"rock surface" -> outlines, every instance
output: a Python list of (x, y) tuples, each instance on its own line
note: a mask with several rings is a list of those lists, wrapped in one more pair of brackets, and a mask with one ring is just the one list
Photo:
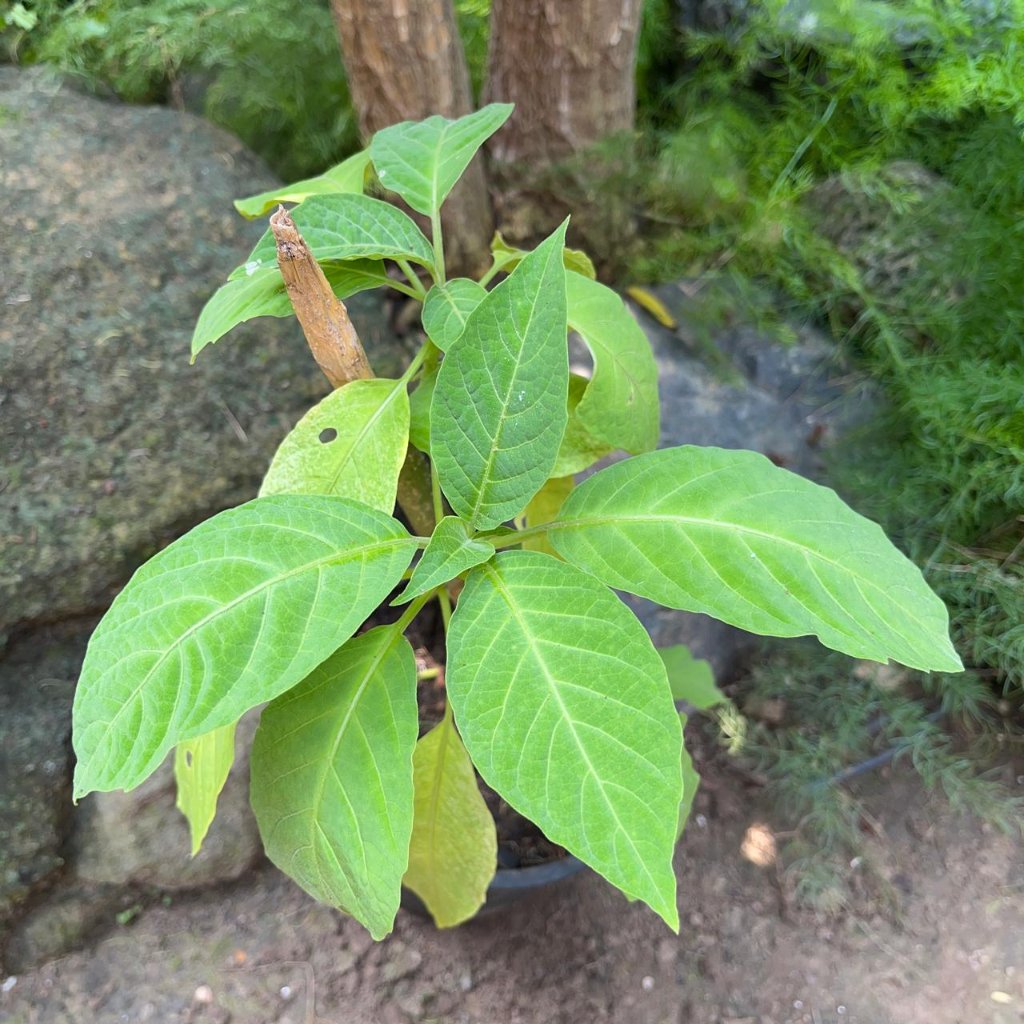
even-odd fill
[[(327, 390), (293, 321), (263, 319), (243, 326), (189, 366), (191, 330), (202, 305), (247, 253), (263, 227), (242, 221), (231, 205), (235, 197), (275, 186), (263, 166), (236, 139), (192, 116), (166, 109), (117, 105), (74, 93), (41, 71), (0, 68), (0, 191), (5, 232), (5, 257), (0, 273), (0, 452), (0, 637), (18, 623), (61, 618), (102, 608), (135, 567), (162, 544), (207, 515), (252, 497), (277, 442), (313, 400)], [(352, 313), (380, 374), (394, 368), (395, 354), (372, 349), (372, 338), (382, 336), (382, 315), (373, 303), (356, 303)]]

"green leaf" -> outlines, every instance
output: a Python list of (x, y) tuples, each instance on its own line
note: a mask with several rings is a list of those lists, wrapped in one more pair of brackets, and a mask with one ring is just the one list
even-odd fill
[(715, 683), (712, 668), (706, 660), (696, 659), (685, 645), (675, 645), (669, 647), (659, 648), (658, 652), (664, 662), (673, 698), (677, 701), (685, 701), (698, 710), (707, 710), (728, 700)]
[[(289, 317), (295, 312), (276, 263), (236, 277), (220, 287), (208, 301), (201, 312), (192, 337), (191, 350), (193, 358), (206, 346), (217, 341), (237, 325), (260, 316)], [(384, 264), (374, 260), (357, 260), (346, 263), (326, 263), (322, 268), (334, 294), (343, 299), (362, 291), (389, 283)]]
[(420, 560), (417, 564), (407, 587), (392, 603), (396, 605), (405, 603), (416, 597), (448, 582), (458, 575), (486, 561), (494, 555), (495, 549), (490, 541), (474, 538), (472, 528), (463, 520), (453, 516), (446, 516), (438, 523)]
[(233, 765), (236, 723), (232, 723), (177, 745), (175, 752), (174, 770), (177, 792), (176, 806), (189, 822), (192, 845), (191, 853), (194, 857), (200, 850), (202, 843), (215, 816), (218, 798)]
[(408, 394), (403, 380), (376, 379), (354, 381), (334, 391), (311, 409), (284, 439), (276, 453), (262, 485), (260, 496), (286, 493), (330, 495), (358, 500), (387, 514), (394, 509), (399, 477), (406, 454), (410, 415)]
[[(540, 526), (555, 519), (564, 502), (575, 485), (572, 477), (553, 477), (546, 482), (528, 504), (523, 512), (524, 527)], [(540, 551), (552, 555), (556, 555), (547, 535), (542, 534), (525, 538), (522, 543), (522, 549)]]
[[(682, 837), (692, 811), (693, 804), (700, 784), (700, 777), (693, 765), (692, 757), (687, 750), (684, 743), (682, 750), (682, 762), (683, 796), (680, 804), (678, 821), (677, 838)], [(681, 727), (685, 735), (685, 727), (687, 723), (687, 717), (684, 713), (680, 713)]]
[(357, 153), (318, 176), (296, 182), (278, 189), (235, 200), (234, 204), (239, 213), (249, 219), (263, 216), (281, 203), (300, 203), (315, 195), (342, 193), (362, 193), (371, 155), (365, 150)]
[(175, 745), (236, 721), (245, 711), (291, 688), (346, 640), (400, 579), (415, 550), (415, 542), (397, 521), (363, 505), (339, 498), (292, 495), (259, 499), (215, 516), (169, 546), (138, 570), (107, 612), (91, 638), (74, 701), (75, 799), (93, 790), (131, 789), (145, 779)]
[(378, 941), (391, 931), (399, 905), (402, 878), (406, 870), (413, 823), (413, 758), (418, 728), (415, 658), (411, 646), (394, 624), (374, 629), (349, 641), (291, 691), (277, 698), (264, 710), (253, 746), (251, 798), (267, 857), (311, 895), (356, 917)]
[(578, 487), (563, 507), (551, 536), (555, 549), (568, 560), (608, 584), (675, 608), (704, 613), (751, 632), (775, 636), (816, 635), (823, 644), (854, 657), (884, 661), (891, 658), (914, 668), (955, 672), (963, 669), (948, 637), (948, 615), (940, 599), (929, 589), (918, 569), (890, 543), (878, 526), (853, 512), (834, 492), (777, 467), (758, 453), (686, 446), (643, 455), (604, 469)]
[(537, 552), (509, 551), (471, 572), (452, 619), (448, 642), (447, 690), (463, 740), (483, 778), (522, 814), (533, 820), (553, 842), (564, 846), (629, 895), (647, 902), (674, 930), (678, 928), (672, 857), (682, 790), (680, 728), (661, 661), (641, 624), (618, 598), (592, 578), (569, 565)]
[(371, 139), (370, 154), (380, 182), (384, 187), (397, 193), (416, 211), (431, 216), (438, 210), (484, 141), (502, 126), (513, 110), (513, 104), (495, 103), (454, 121), (435, 115), (419, 122), (405, 121), (380, 130)]
[[(311, 197), (291, 213), (295, 224), (318, 261), (365, 259), (407, 259), (432, 267), (433, 250), (424, 235), (408, 215), (386, 202), (355, 193)], [(276, 244), (272, 233), (269, 229), (260, 240), (244, 265), (232, 272), (228, 280), (234, 280), (267, 265), (276, 265)]]
[(568, 324), (583, 338), (594, 359), (593, 376), (576, 410), (579, 421), (595, 439), (634, 454), (649, 451), (656, 446), (659, 432), (659, 412), (656, 364), (647, 338), (617, 293), (603, 285), (571, 272), (567, 277)]
[(469, 315), (487, 295), (487, 291), (479, 283), (467, 278), (455, 278), (442, 285), (434, 285), (425, 298), (422, 313), (423, 329), (438, 348), (445, 352), (460, 337), (465, 328)]
[(421, 898), (438, 927), (452, 927), (472, 917), (483, 904), (497, 865), (497, 839), (494, 821), (479, 790), (472, 763), (450, 719), (446, 718), (417, 743), (414, 759), (415, 814), (409, 856), (409, 866), (403, 883)]
[(425, 370), (418, 383), (410, 395), (410, 419), (409, 440), (419, 451), (429, 454), (430, 428), (430, 409), (437, 378), (439, 367), (436, 365), (429, 369)]
[(546, 480), (555, 461), (567, 420), (568, 363), (565, 336), (565, 273), (558, 258), (565, 232), (564, 223), (479, 304), (470, 317), (464, 332), (443, 359), (432, 401), (430, 447), (443, 490), (456, 512), (478, 528), (494, 527), (518, 513)]
[(552, 476), (559, 477), (571, 476), (582, 471), (612, 452), (616, 446), (605, 443), (592, 436), (578, 416), (577, 409), (586, 392), (589, 383), (587, 379), (575, 374), (570, 374), (567, 406), (568, 410), (568, 422), (555, 465), (552, 470)]
[[(506, 242), (500, 232), (495, 232), (491, 245), (492, 254), (496, 263), (505, 271), (510, 271), (515, 268), (526, 254), (526, 250), (515, 247)], [(590, 257), (581, 250), (563, 248), (563, 264), (566, 270), (573, 271), (591, 279), (596, 279), (596, 271)]]

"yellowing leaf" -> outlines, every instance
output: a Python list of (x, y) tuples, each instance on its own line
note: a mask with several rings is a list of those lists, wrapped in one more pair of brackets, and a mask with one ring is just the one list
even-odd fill
[(197, 854), (215, 816), (218, 797), (226, 781), (234, 760), (234, 740), (237, 723), (232, 723), (180, 744), (176, 747), (174, 770), (177, 789), (177, 807), (189, 822), (192, 844), (192, 856)]
[(660, 324), (669, 329), (674, 329), (678, 326), (678, 322), (672, 315), (667, 308), (653, 293), (646, 289), (638, 286), (631, 286), (626, 289), (627, 295), (656, 320)]
[[(556, 477), (548, 480), (527, 505), (523, 515), (526, 527), (538, 526), (550, 522), (555, 518), (574, 485), (573, 477)], [(524, 539), (522, 546), (525, 550), (541, 551), (558, 557), (545, 534)]]
[(439, 927), (452, 927), (472, 917), (486, 899), (487, 888), (496, 871), (497, 843), (495, 824), (479, 790), (471, 761), (450, 719), (446, 718), (418, 742), (413, 758), (415, 808), (408, 869), (403, 883), (421, 898)]

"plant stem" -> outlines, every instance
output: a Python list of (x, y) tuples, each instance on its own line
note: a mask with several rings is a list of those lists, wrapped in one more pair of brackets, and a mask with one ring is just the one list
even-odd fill
[(452, 609), (451, 600), (445, 585), (437, 589), (436, 593), (439, 603), (441, 611), (444, 630), (446, 635), (449, 629), (452, 613)]
[(435, 523), (439, 523), (444, 516), (444, 512), (443, 499), (440, 487), (439, 480), (435, 465), (431, 461), (430, 473), (434, 515), (435, 517)]
[[(412, 268), (408, 260), (396, 260), (398, 266), (403, 272), (412, 287), (412, 296), (422, 301), (426, 294), (426, 290), (422, 282)], [(404, 287), (398, 290), (405, 291)]]
[(396, 629), (400, 633), (404, 633), (420, 611), (433, 595), (428, 591), (427, 593), (419, 596), (412, 601), (407, 607), (399, 619), (394, 623), (392, 628)]
[(436, 284), (442, 285), (446, 282), (445, 273), (443, 237), (440, 214), (440, 210), (435, 210), (432, 215), (431, 220), (432, 236), (434, 249), (435, 277)]
[(423, 364), (425, 358), (427, 353), (427, 345), (423, 345), (414, 357), (400, 379), (403, 383), (408, 384)]
[(479, 285), (486, 287), (495, 276), (504, 269), (505, 262), (495, 258), (491, 266), (478, 281)]
[(512, 535), (494, 536), (482, 535), (497, 549), (502, 549), (520, 544), (524, 539), (542, 535), (570, 524), (568, 523), (549, 522), (517, 531)]

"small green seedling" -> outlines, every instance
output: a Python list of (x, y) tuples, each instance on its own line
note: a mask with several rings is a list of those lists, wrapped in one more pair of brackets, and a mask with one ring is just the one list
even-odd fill
[[(381, 285), (421, 300), (426, 341), (401, 378), (356, 380), (339, 388), (310, 410), (280, 445), (259, 498), (210, 519), (162, 551), (135, 574), (92, 636), (74, 706), (75, 794), (136, 787), (175, 750), (180, 801), (199, 848), (234, 756), (234, 726), (242, 714), (266, 702), (251, 754), (251, 799), (268, 856), (313, 896), (358, 918), (377, 939), (392, 929), (403, 883), (420, 895), (440, 925), (455, 925), (477, 912), (496, 867), (495, 827), (477, 787), (475, 773), (556, 842), (678, 929), (673, 852), (697, 779), (685, 754), (675, 696), (699, 708), (716, 699), (710, 679), (683, 651), (658, 652), (617, 589), (773, 637), (812, 634), (847, 655), (951, 673), (962, 668), (949, 639), (947, 612), (912, 563), (834, 494), (750, 452), (685, 446), (660, 450), (656, 368), (647, 340), (617, 294), (595, 281), (587, 258), (565, 248), (565, 224), (529, 253), (495, 240), (493, 265), (480, 282), (445, 276), (440, 206), (483, 142), (504, 123), (512, 108), (496, 103), (456, 122), (437, 117), (380, 130), (367, 149), (322, 177), (238, 204), (245, 214), (261, 215), (282, 199), (297, 202), (293, 219), (339, 299)], [(271, 232), (209, 302), (196, 327), (194, 353), (250, 317), (292, 313)], [(405, 631), (428, 601), (439, 601), (446, 630), (448, 708), (441, 723), (419, 738), (416, 665)], [(430, 535), (414, 536), (393, 514), (410, 444), (429, 458), (435, 527)], [(380, 183), (433, 223), (431, 240), (404, 211), (361, 192), (371, 164)], [(589, 379), (569, 373), (567, 330), (579, 334), (594, 359)], [(356, 631), (387, 600), (402, 610), (393, 624)], [(573, 477), (614, 451), (631, 454), (577, 484)]]

